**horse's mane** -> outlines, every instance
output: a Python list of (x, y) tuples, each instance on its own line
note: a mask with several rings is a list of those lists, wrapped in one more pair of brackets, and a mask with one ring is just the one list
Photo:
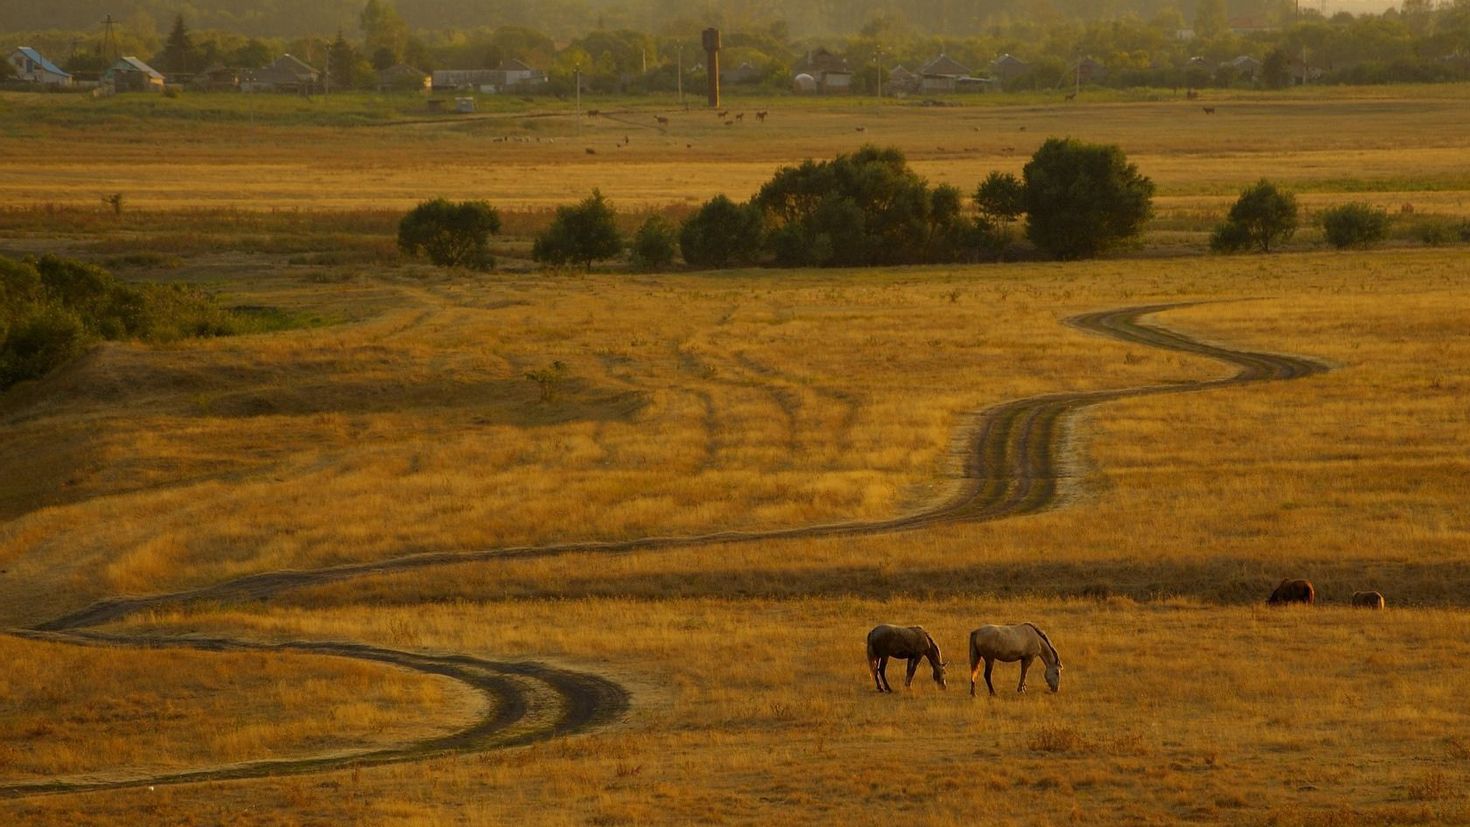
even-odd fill
[(1040, 638), (1047, 646), (1050, 650), (1055, 660), (1060, 664), (1060, 657), (1054, 645), (1044, 631), (1043, 631), (1033, 623), (1028, 622), (1023, 623), (1037, 633)]

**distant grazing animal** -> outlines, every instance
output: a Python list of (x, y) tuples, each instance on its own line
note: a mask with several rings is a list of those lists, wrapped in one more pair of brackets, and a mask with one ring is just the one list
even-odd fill
[(1040, 657), (1045, 665), (1045, 679), (1052, 693), (1058, 692), (1062, 666), (1059, 655), (1047, 635), (1030, 622), (1009, 626), (986, 625), (971, 631), (969, 644), (971, 677), (970, 693), (973, 698), (981, 659), (985, 664), (984, 675), (986, 684), (992, 696), (996, 695), (991, 679), (994, 661), (1011, 662), (1020, 661), (1020, 677), (1017, 693), (1025, 692), (1027, 671), (1034, 658)]
[(654, 116), (658, 124), (662, 126), (667, 126), (669, 123), (669, 118), (662, 116)]
[(883, 624), (873, 627), (867, 637), (867, 655), (870, 671), (879, 692), (893, 692), (886, 676), (886, 669), (889, 658), (907, 659), (906, 688), (910, 686), (920, 660), (927, 657), (931, 667), (933, 680), (942, 689), (947, 688), (945, 677), (945, 663), (942, 658), (939, 646), (929, 634), (920, 626), (905, 627)]
[(763, 123), (768, 113), (767, 111), (758, 111), (755, 113), (758, 121)]
[(856, 131), (860, 133), (865, 132), (867, 127), (861, 126), (857, 127), (856, 126)]
[(1315, 590), (1310, 581), (1303, 579), (1284, 579), (1272, 593), (1267, 601), (1268, 605), (1282, 605), (1292, 603), (1302, 603), (1310, 605), (1315, 602)]
[(1376, 609), (1384, 609), (1386, 606), (1386, 602), (1382, 594), (1376, 591), (1361, 591), (1353, 593), (1352, 600), (1352, 605), (1356, 607), (1362, 607)]
[(586, 114), (589, 118), (597, 117), (599, 114), (600, 116), (600, 111), (595, 109), (589, 109)]
[(1199, 93), (1195, 90), (1191, 89), (1186, 91), (1186, 98), (1189, 100), (1197, 100), (1199, 97)]
[(1077, 95), (1074, 91), (1073, 93), (1068, 93), (1065, 97), (1065, 101), (1070, 102), (1075, 100)]
[(1216, 113), (1216, 108), (1212, 106), (1206, 106), (1202, 108), (1204, 113), (1208, 115), (1212, 115)]
[(595, 149), (589, 147), (585, 149), (585, 153), (589, 155), (593, 155), (597, 154)]
[(729, 110), (723, 110), (725, 111), (720, 111), (716, 113), (719, 118), (723, 119), (727, 117), (729, 113)]
[(1402, 214), (1410, 215), (1415, 213), (1414, 204), (1405, 202), (1401, 207), (1400, 210)]
[(730, 120), (725, 120), (723, 125), (729, 126), (733, 126), (735, 122), (736, 121)]

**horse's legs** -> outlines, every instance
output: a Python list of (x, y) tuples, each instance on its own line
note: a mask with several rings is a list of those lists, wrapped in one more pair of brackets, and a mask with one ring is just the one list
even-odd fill
[(906, 689), (911, 687), (911, 683), (920, 661), (920, 657), (910, 657), (907, 663), (907, 670), (905, 684)]
[(889, 659), (886, 655), (879, 658), (878, 667), (878, 674), (882, 681), (881, 691), (892, 692), (891, 686), (888, 681), (886, 674), (886, 670)]
[(975, 694), (975, 687), (979, 669), (980, 658), (972, 652), (971, 659), (970, 684), (970, 695), (972, 698)]
[(875, 682), (877, 689), (880, 693), (883, 692), (883, 687), (878, 678), (878, 658), (868, 658), (868, 664), (870, 669), (870, 673)]
[(1026, 674), (1033, 659), (1032, 657), (1023, 657), (1020, 663), (1020, 680), (1017, 689), (1018, 694), (1024, 692), (1026, 687)]
[(990, 695), (995, 696), (996, 694), (991, 679), (994, 660), (989, 657), (985, 657), (985, 663), (984, 676)]

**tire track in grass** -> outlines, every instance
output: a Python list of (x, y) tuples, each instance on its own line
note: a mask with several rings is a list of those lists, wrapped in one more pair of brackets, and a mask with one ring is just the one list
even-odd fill
[[(1034, 513), (1057, 502), (1058, 462), (1066, 416), (1083, 408), (1125, 398), (1202, 391), (1259, 382), (1298, 379), (1326, 372), (1324, 363), (1295, 356), (1237, 350), (1200, 341), (1139, 319), (1190, 303), (1174, 303), (1093, 312), (1063, 320), (1067, 326), (1125, 342), (1212, 358), (1239, 368), (1226, 378), (1098, 391), (1049, 394), (1005, 402), (968, 417), (955, 440), (960, 447), (953, 494), (931, 507), (885, 520), (844, 522), (762, 531), (730, 531), (705, 534), (421, 554), (388, 560), (308, 570), (265, 572), (173, 594), (112, 598), (17, 634), (83, 645), (195, 648), (211, 651), (246, 650), (307, 653), (364, 659), (457, 679), (487, 698), (489, 712), (472, 726), (450, 735), (352, 755), (255, 762), (167, 774), (99, 782), (57, 780), (0, 786), (0, 796), (12, 797), (317, 772), (356, 765), (392, 763), (509, 747), (584, 731), (618, 720), (629, 708), (630, 694), (610, 679), (536, 663), (491, 661), (466, 655), (436, 655), (388, 650), (357, 643), (303, 642), (268, 644), (237, 640), (110, 636), (84, 630), (146, 612), (196, 601), (265, 601), (285, 591), (358, 577), (460, 563), (547, 557), (579, 553), (612, 554), (771, 540), (885, 534), (949, 523), (986, 521)], [(559, 699), (549, 723), (525, 722), (536, 703), (522, 681), (537, 682)]]

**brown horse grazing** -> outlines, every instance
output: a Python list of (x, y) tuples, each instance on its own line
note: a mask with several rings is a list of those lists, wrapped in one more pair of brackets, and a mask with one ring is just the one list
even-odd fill
[(1386, 602), (1382, 594), (1376, 591), (1363, 591), (1359, 592), (1355, 592), (1352, 598), (1352, 606), (1376, 609), (1384, 609), (1386, 606)]
[(873, 628), (867, 636), (867, 655), (869, 667), (879, 692), (893, 692), (886, 676), (886, 669), (889, 658), (907, 659), (906, 689), (910, 686), (921, 658), (927, 658), (931, 666), (933, 680), (942, 689), (947, 688), (945, 677), (945, 663), (942, 658), (939, 646), (929, 634), (920, 626), (905, 627), (882, 624)]
[(1310, 581), (1303, 579), (1285, 579), (1278, 586), (1267, 600), (1268, 605), (1282, 605), (1292, 603), (1302, 603), (1310, 605), (1315, 602), (1315, 590)]
[(1024, 692), (1026, 687), (1026, 673), (1034, 658), (1040, 657), (1045, 665), (1045, 679), (1052, 693), (1058, 692), (1062, 665), (1058, 653), (1045, 633), (1033, 624), (1024, 623), (1011, 626), (986, 625), (972, 631), (970, 637), (970, 666), (971, 670), (970, 693), (973, 698), (981, 659), (985, 662), (984, 678), (991, 695), (996, 695), (991, 679), (994, 661), (1011, 662), (1020, 661), (1021, 669), (1017, 693)]

